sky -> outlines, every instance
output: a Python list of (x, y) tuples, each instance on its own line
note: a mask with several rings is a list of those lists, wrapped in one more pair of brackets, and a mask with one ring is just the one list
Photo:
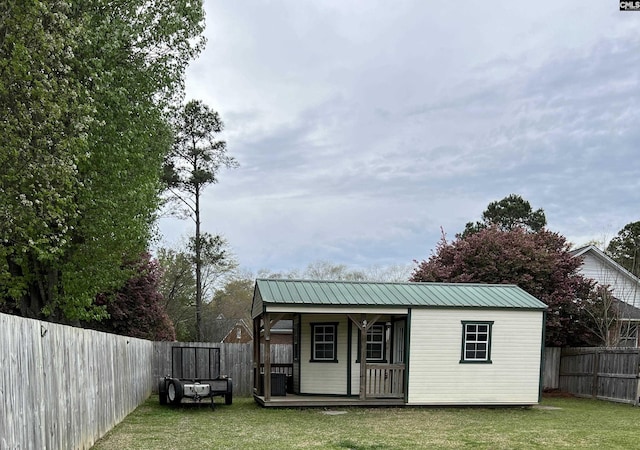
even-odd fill
[[(470, 221), (478, 221), (488, 204), (515, 192), (545, 212), (548, 226), (577, 246), (592, 240), (609, 240), (627, 223), (640, 220), (640, 11), (620, 11), (618, 0), (435, 2), (420, 0), (355, 1), (343, 0), (206, 0), (206, 48), (186, 73), (186, 100), (200, 99), (219, 113), (226, 126), (221, 136), (241, 167), (220, 172), (218, 184), (208, 187), (203, 196), (203, 231), (224, 236), (242, 268), (278, 272), (305, 268), (310, 262), (327, 261), (354, 269), (408, 264), (429, 258), (444, 231), (450, 240)], [(161, 245), (174, 247), (195, 228), (190, 220), (160, 219)]]

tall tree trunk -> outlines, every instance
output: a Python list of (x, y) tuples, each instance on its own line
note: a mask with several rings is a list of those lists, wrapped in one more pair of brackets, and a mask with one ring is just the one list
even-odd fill
[(202, 303), (202, 264), (201, 253), (202, 249), (200, 231), (200, 221), (199, 190), (196, 186), (195, 193), (195, 220), (196, 224), (195, 239), (196, 265), (196, 341), (200, 342), (202, 339), (201, 321)]

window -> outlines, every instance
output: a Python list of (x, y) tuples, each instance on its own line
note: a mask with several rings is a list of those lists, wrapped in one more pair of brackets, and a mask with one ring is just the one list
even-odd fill
[(337, 323), (312, 323), (311, 362), (337, 362)]
[(632, 347), (636, 348), (638, 345), (638, 328), (636, 324), (628, 323), (623, 322), (621, 326), (620, 333), (620, 338), (619, 347)]
[(462, 348), (461, 363), (491, 363), (491, 333), (493, 322), (468, 322), (462, 321), (463, 334), (462, 339)]
[[(384, 324), (373, 324), (367, 331), (366, 354), (366, 360), (373, 362), (384, 362), (386, 359), (386, 343), (385, 334), (387, 329)], [(358, 330), (358, 349), (356, 353), (356, 358), (355, 362), (360, 362), (361, 336)]]
[(375, 324), (367, 331), (366, 354), (367, 361), (382, 361), (385, 355), (384, 350), (384, 345), (385, 327), (381, 324)]

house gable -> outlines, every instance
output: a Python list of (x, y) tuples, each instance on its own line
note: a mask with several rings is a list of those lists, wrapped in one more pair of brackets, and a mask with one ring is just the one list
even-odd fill
[(614, 297), (628, 304), (636, 307), (640, 307), (640, 280), (595, 246), (590, 245), (575, 250), (571, 252), (572, 256), (582, 258), (582, 265), (579, 270), (582, 275), (597, 282), (601, 285), (610, 287), (613, 293)]

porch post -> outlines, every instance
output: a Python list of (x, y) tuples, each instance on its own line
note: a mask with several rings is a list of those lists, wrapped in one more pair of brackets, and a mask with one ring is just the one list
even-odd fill
[(265, 401), (270, 401), (271, 393), (271, 370), (270, 347), (270, 336), (271, 318), (269, 313), (264, 313), (264, 336), (265, 340), (264, 347), (264, 397)]
[(362, 400), (366, 399), (366, 392), (367, 376), (366, 367), (367, 333), (370, 327), (377, 322), (381, 315), (376, 315), (367, 323), (367, 314), (360, 314), (360, 320), (356, 321), (354, 317), (349, 314), (347, 314), (350, 320), (357, 326), (360, 331), (360, 351), (359, 355), (360, 361), (360, 378), (359, 399)]
[(359, 327), (360, 331), (360, 379), (359, 400), (366, 400), (366, 389), (367, 377), (366, 371), (367, 329), (366, 315), (361, 313), (360, 319), (360, 323)]
[(261, 361), (260, 348), (260, 316), (253, 319), (253, 383), (254, 393), (259, 395), (260, 378), (260, 365)]

